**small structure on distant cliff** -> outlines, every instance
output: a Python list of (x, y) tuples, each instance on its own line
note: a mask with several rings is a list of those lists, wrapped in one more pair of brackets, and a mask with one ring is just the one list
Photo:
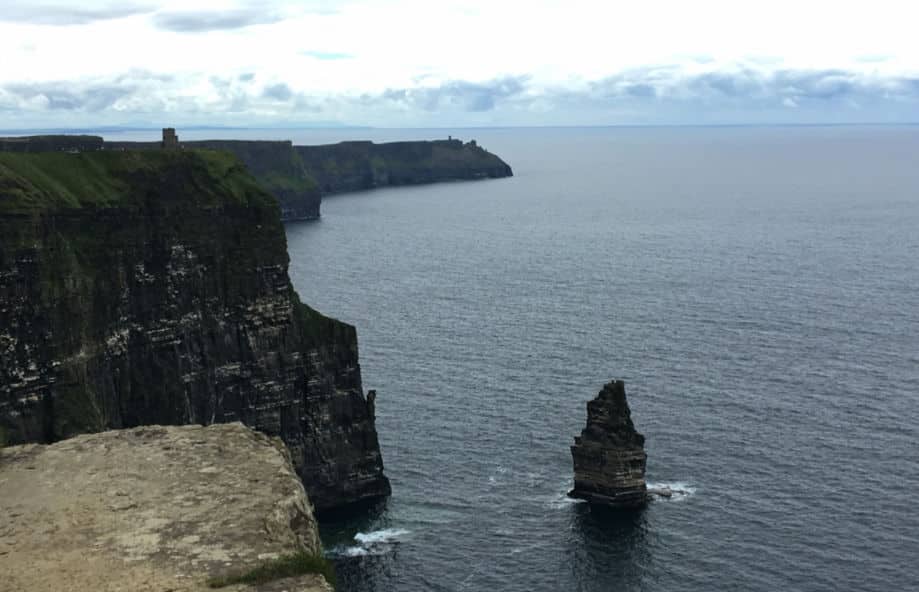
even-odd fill
[(588, 418), (586, 426), (571, 448), (574, 468), (574, 489), (567, 495), (597, 504), (620, 508), (633, 508), (643, 506), (649, 499), (645, 480), (646, 454), (643, 448), (644, 436), (636, 431), (631, 419), (623, 381), (615, 380), (605, 385), (596, 398), (587, 403)]
[(179, 149), (179, 140), (175, 128), (163, 128), (162, 133), (163, 134), (161, 146), (164, 149)]

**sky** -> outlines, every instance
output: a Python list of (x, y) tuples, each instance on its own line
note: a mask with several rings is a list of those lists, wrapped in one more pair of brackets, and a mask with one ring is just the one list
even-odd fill
[(253, 127), (329, 125), (404, 127), (834, 123), (919, 123), (919, 3), (912, 0), (630, 0), (339, 0), (0, 0), (0, 129), (211, 125)]

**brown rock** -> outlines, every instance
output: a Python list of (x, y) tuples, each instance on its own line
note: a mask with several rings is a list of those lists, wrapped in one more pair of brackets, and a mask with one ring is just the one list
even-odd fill
[[(246, 571), (272, 558), (302, 550), (315, 555), (322, 552), (312, 508), (282, 443), (236, 423), (222, 425), (169, 427), (152, 426), (80, 436), (51, 445), (26, 445), (0, 449), (0, 592), (19, 590), (58, 592), (62, 590), (125, 591), (205, 591), (207, 577)], [(285, 581), (287, 591), (329, 591), (321, 576), (310, 575)], [(249, 589), (232, 586), (224, 590)]]

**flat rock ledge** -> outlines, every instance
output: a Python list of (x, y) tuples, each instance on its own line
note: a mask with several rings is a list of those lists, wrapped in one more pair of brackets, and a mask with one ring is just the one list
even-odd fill
[[(246, 571), (279, 556), (302, 550), (319, 555), (322, 551), (312, 508), (283, 443), (236, 423), (219, 425), (167, 427), (153, 426), (84, 435), (49, 445), (23, 445), (0, 450), (0, 591), (101, 591), (178, 592), (208, 590), (207, 578)], [(237, 585), (222, 590), (281, 590), (307, 592), (332, 590), (321, 576), (309, 575), (271, 583), (260, 588)]]
[(597, 396), (587, 404), (587, 425), (571, 448), (574, 468), (574, 489), (567, 494), (573, 498), (584, 499), (591, 503), (616, 508), (636, 508), (645, 505), (649, 499), (649, 492), (645, 482), (646, 456), (644, 449), (644, 436), (636, 431), (631, 418), (623, 381), (615, 380), (606, 384)]

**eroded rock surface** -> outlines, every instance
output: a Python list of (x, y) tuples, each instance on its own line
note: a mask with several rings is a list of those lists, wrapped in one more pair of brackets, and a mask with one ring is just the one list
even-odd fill
[[(51, 445), (26, 445), (0, 449), (0, 591), (58, 592), (62, 590), (179, 592), (205, 590), (207, 577), (246, 571), (272, 558), (302, 550), (315, 554), (322, 553), (313, 511), (282, 442), (235, 423), (209, 426), (145, 427), (80, 436)], [(330, 591), (322, 577), (311, 575), (285, 581), (287, 591)], [(249, 590), (240, 586), (223, 590)]]
[(616, 380), (606, 384), (595, 399), (587, 403), (588, 418), (586, 426), (571, 448), (574, 466), (575, 480), (574, 488), (568, 495), (574, 498), (584, 499), (592, 503), (620, 508), (639, 507), (648, 502), (648, 496), (645, 478), (646, 454), (643, 448), (644, 436), (637, 432), (632, 422), (625, 392), (624, 382)]

